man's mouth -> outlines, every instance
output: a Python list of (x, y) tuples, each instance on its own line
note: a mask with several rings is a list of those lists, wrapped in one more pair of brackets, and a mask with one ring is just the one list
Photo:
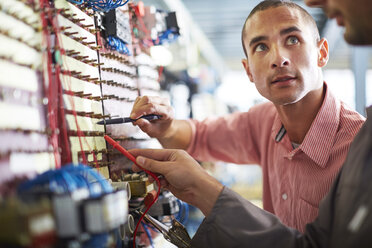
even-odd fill
[(291, 80), (296, 79), (296, 77), (288, 76), (279, 76), (281, 77), (277, 77), (273, 80), (275, 81), (272, 81), (272, 84), (283, 82), (286, 82)]
[(340, 15), (339, 15), (335, 17), (336, 21), (339, 26), (345, 26), (344, 20), (342, 16)]

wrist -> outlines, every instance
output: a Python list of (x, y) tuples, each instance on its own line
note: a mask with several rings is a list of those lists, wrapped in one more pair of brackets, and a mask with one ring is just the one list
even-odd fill
[(169, 125), (167, 129), (164, 132), (161, 138), (166, 140), (173, 139), (177, 131), (177, 125), (175, 123), (176, 121), (175, 120), (171, 120)]
[(161, 143), (164, 148), (181, 149), (186, 150), (188, 147), (191, 140), (192, 132), (192, 130), (190, 124), (185, 120), (172, 120), (165, 132), (164, 131), (162, 137), (158, 137), (159, 142)]
[(206, 172), (206, 175), (204, 175), (203, 179), (198, 181), (194, 197), (194, 205), (202, 211), (205, 216), (208, 216), (213, 208), (219, 196), (223, 189), (223, 185), (214, 178), (208, 174)]

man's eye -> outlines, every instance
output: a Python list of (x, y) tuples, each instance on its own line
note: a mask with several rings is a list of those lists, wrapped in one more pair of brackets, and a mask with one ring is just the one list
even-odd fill
[(298, 43), (299, 42), (298, 38), (294, 36), (290, 36), (287, 40), (287, 44), (289, 45), (293, 45)]
[(263, 44), (258, 44), (255, 48), (255, 52), (259, 52), (264, 51), (267, 49), (267, 46)]

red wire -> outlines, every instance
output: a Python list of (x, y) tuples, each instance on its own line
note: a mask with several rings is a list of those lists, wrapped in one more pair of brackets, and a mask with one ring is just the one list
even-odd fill
[[(71, 82), (72, 81), (69, 81), (67, 82), (70, 94), (70, 103), (72, 108), (72, 112), (74, 117), (75, 124), (77, 129), (77, 133), (79, 140), (80, 149), (82, 154), (83, 163), (87, 165), (87, 160), (83, 147), (82, 141), (81, 138), (85, 142), (88, 147), (88, 151), (90, 149), (93, 156), (94, 163), (95, 161), (97, 172), (99, 168), (97, 158), (94, 152), (91, 148), (87, 140), (87, 139), (81, 130), (77, 119), (77, 115), (74, 100), (72, 99)], [(57, 21), (53, 21), (52, 23), (55, 30), (56, 35), (57, 39), (56, 38), (57, 47), (59, 47), (61, 51), (64, 51), (62, 41), (59, 34), (60, 29)], [(69, 78), (71, 78), (71, 74), (69, 69), (68, 68), (66, 61), (64, 61), (65, 66), (67, 69)], [(62, 122), (66, 122), (64, 114), (62, 114)], [(68, 148), (67, 153), (70, 151), (68, 144), (69, 143), (66, 143), (66, 147)], [(65, 131), (67, 136), (67, 129), (63, 131)], [(61, 104), (63, 104), (63, 101), (61, 101)], [(59, 75), (58, 78), (59, 80)]]
[(150, 37), (150, 39), (145, 41), (147, 41), (151, 44), (148, 46), (154, 45), (154, 44), (151, 38), (151, 34), (150, 31), (149, 31), (144, 23), (144, 22), (141, 16), (136, 14), (135, 12), (136, 17), (137, 15), (137, 21), (138, 19), (142, 27), (142, 31), (148, 36)]
[(159, 66), (158, 71), (158, 75), (159, 79), (158, 77), (158, 81), (160, 84), (162, 74), (163, 72), (164, 67), (163, 66)]
[(60, 114), (62, 121), (62, 126), (63, 138), (65, 146), (66, 151), (67, 161), (71, 162), (72, 160), (71, 154), (71, 150), (69, 146), (66, 123), (64, 110), (63, 103), (64, 102), (63, 98), (62, 83), (60, 80), (60, 67), (58, 64), (56, 67), (56, 78), (59, 89), (59, 94), (60, 110)]
[[(150, 39), (144, 39), (143, 42), (149, 47), (153, 46), (154, 44), (151, 38), (151, 34), (144, 23), (144, 22), (141, 16), (136, 13), (136, 11), (133, 11), (134, 16), (135, 16), (137, 21), (138, 21), (141, 26), (140, 28), (134, 21), (133, 23), (133, 27), (135, 27), (140, 31), (142, 31), (145, 35), (150, 37)], [(130, 12), (129, 16), (130, 18), (130, 23), (132, 18), (131, 13)], [(132, 28), (132, 40), (134, 40), (133, 37), (134, 37), (133, 30)], [(129, 8), (133, 6), (134, 5), (129, 5), (128, 9)], [(145, 38), (147, 38), (146, 36)], [(138, 43), (137, 45), (139, 45)]]
[[(48, 83), (48, 90), (44, 92), (48, 99), (48, 118), (49, 126), (52, 131), (49, 141), (53, 148), (54, 157), (55, 161), (55, 167), (58, 168), (61, 166), (61, 162), (60, 155), (58, 149), (58, 137), (55, 131), (57, 124), (56, 116), (58, 109), (52, 106), (54, 97), (53, 92), (54, 87), (52, 81), (53, 81), (52, 76), (52, 65), (51, 42), (50, 35), (48, 32), (48, 24), (47, 20), (49, 19), (49, 14), (47, 17), (45, 11), (40, 11), (40, 17), (42, 22), (43, 32), (43, 42), (46, 43), (47, 50), (46, 56), (47, 60), (46, 64), (47, 68), (47, 72), (48, 82), (43, 73), (44, 87), (47, 81)], [(48, 1), (40, 0), (39, 2), (39, 6), (41, 10), (45, 9), (49, 10), (49, 5)]]
[(138, 166), (141, 169), (151, 176), (157, 182), (158, 186), (157, 194), (156, 195), (154, 199), (148, 206), (141, 216), (136, 226), (133, 236), (133, 248), (136, 248), (136, 242), (135, 242), (138, 229), (141, 222), (145, 215), (151, 207), (157, 200), (159, 196), (160, 192), (161, 185), (159, 180), (155, 174), (145, 169), (141, 166), (136, 163), (136, 161), (135, 157), (131, 154), (117, 142), (107, 135), (104, 136), (104, 137), (106, 141), (110, 144), (116, 149)]

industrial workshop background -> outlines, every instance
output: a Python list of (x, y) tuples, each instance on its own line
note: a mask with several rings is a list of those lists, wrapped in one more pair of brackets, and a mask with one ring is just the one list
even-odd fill
[[(240, 62), (244, 55), (241, 47), (240, 34), (243, 23), (252, 8), (260, 1), (182, 0), (0, 0), (0, 243), (0, 247), (70, 247), (184, 247), (175, 241), (167, 242), (159, 231), (142, 219), (143, 213), (153, 202), (157, 195), (158, 186), (150, 183), (145, 173), (138, 174), (131, 171), (132, 162), (106, 142), (104, 136), (108, 135), (124, 148), (162, 148), (158, 141), (149, 137), (137, 127), (130, 124), (98, 125), (98, 121), (128, 116), (137, 96), (147, 95), (169, 97), (178, 119), (194, 118), (203, 119), (211, 115), (220, 115), (239, 110), (244, 111), (263, 100), (249, 81)], [(330, 46), (330, 61), (324, 72), (328, 85), (340, 98), (363, 115), (365, 106), (372, 104), (371, 48), (351, 47), (342, 40), (342, 31), (318, 9), (308, 9), (300, 1), (296, 1), (313, 15), (323, 36), (328, 38)], [(222, 182), (261, 207), (261, 172), (259, 166), (244, 166), (219, 163), (199, 162), (211, 173)], [(203, 217), (199, 211), (176, 198), (168, 192), (161, 191), (158, 199), (147, 213), (170, 228), (173, 218), (185, 226), (192, 237)]]

